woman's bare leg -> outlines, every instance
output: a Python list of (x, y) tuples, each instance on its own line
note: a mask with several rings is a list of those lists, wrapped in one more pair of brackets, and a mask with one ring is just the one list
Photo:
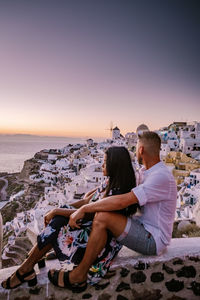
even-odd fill
[(119, 237), (124, 230), (127, 222), (127, 218), (121, 214), (110, 212), (101, 212), (96, 214), (93, 223), (92, 229), (84, 256), (81, 262), (74, 270), (70, 272), (70, 282), (72, 283), (81, 282), (87, 279), (87, 274), (92, 264), (96, 259), (104, 247), (106, 243), (107, 239), (107, 230), (110, 230), (115, 237)]
[(22, 274), (32, 270), (35, 265), (48, 251), (52, 249), (52, 245), (50, 244), (46, 245), (45, 247), (40, 250), (39, 249), (37, 245), (37, 243), (31, 250), (28, 257), (22, 264), (19, 269), (22, 273)]

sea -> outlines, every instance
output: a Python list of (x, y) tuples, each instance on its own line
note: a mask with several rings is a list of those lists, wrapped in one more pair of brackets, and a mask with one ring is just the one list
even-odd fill
[(20, 172), (23, 166), (25, 160), (32, 158), (36, 152), (45, 149), (53, 149), (57, 148), (59, 149), (64, 147), (68, 145), (68, 144), (85, 143), (86, 138), (59, 137), (42, 136), (23, 135), (0, 135), (0, 172), (6, 172), (11, 173)]

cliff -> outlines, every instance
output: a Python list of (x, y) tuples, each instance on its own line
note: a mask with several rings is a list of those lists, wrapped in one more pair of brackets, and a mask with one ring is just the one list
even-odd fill
[(33, 159), (26, 160), (24, 163), (24, 165), (19, 175), (19, 179), (24, 180), (29, 180), (29, 177), (30, 175), (38, 173), (39, 169), (41, 165), (41, 163), (39, 163), (36, 159), (32, 158)]

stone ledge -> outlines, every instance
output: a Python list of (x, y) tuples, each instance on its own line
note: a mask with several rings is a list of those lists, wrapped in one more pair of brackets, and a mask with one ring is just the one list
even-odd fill
[(171, 240), (171, 244), (168, 246), (166, 251), (161, 255), (157, 256), (148, 256), (142, 255), (129, 249), (125, 247), (122, 248), (117, 257), (113, 263), (112, 267), (119, 267), (124, 265), (122, 264), (129, 264), (133, 265), (137, 263), (138, 261), (139, 260), (147, 263), (162, 262), (170, 260), (176, 257), (184, 258), (186, 256), (196, 256), (200, 255), (200, 237), (196, 238), (179, 238), (173, 239)]
[[(63, 300), (81, 299), (104, 300), (108, 299), (112, 300), (116, 299), (121, 300), (131, 299), (136, 300), (150, 299), (157, 300), (155, 299), (179, 300), (183, 299), (187, 300), (200, 299), (200, 238), (188, 238), (186, 239), (173, 239), (166, 252), (159, 256), (143, 256), (133, 251), (123, 247), (113, 264), (107, 277), (101, 281), (97, 287), (90, 287), (84, 292), (80, 294), (74, 294), (66, 289), (57, 288), (50, 284), (47, 275), (48, 269), (55, 268), (59, 268), (59, 264), (58, 260), (46, 261), (46, 267), (40, 270), (36, 267), (36, 271), (38, 275), (38, 285), (34, 288), (28, 288), (26, 283), (16, 289), (9, 291), (0, 288), (0, 299), (3, 300), (48, 300), (58, 299)], [(0, 270), (0, 282), (11, 275), (18, 267), (18, 266)]]

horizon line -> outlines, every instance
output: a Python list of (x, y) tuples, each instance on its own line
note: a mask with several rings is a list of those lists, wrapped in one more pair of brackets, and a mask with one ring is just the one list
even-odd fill
[(90, 135), (92, 136), (86, 135), (88, 136), (75, 136), (67, 135), (69, 136), (61, 135), (56, 135), (40, 134), (35, 134), (19, 133), (1, 133), (0, 131), (0, 136), (24, 136), (41, 137), (48, 137), (65, 138), (80, 139), (97, 138), (108, 138), (110, 137), (100, 136), (96, 136)]

